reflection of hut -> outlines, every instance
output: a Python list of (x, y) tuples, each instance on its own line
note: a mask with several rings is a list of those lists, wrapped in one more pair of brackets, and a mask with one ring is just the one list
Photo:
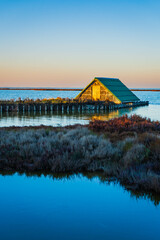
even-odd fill
[(111, 101), (118, 104), (123, 103), (128, 103), (135, 102), (139, 101), (139, 98), (128, 89), (119, 79), (113, 78), (95, 78), (87, 87), (82, 90), (76, 98), (76, 99), (83, 100), (90, 100), (97, 101), (95, 100), (104, 101)]

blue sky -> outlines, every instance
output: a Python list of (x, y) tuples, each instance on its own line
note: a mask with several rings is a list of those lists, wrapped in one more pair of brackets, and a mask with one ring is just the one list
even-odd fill
[(160, 1), (141, 0), (137, 1), (117, 0), (83, 0), (79, 1), (29, 0), (0, 0), (0, 31), (1, 35), (0, 40), (0, 86), (16, 86), (73, 87), (83, 87), (96, 76), (117, 77), (119, 78), (130, 87), (160, 87)]

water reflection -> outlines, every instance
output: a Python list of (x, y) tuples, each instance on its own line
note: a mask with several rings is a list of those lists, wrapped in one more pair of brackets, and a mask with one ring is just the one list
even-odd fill
[(140, 191), (135, 190), (134, 187), (123, 185), (118, 182), (117, 181), (115, 178), (110, 177), (106, 177), (104, 173), (100, 172), (93, 173), (89, 172), (84, 172), (80, 174), (66, 173), (58, 173), (52, 174), (48, 173), (36, 172), (32, 173), (28, 172), (20, 172), (18, 173), (13, 171), (0, 171), (0, 175), (3, 176), (12, 176), (16, 174), (16, 173), (20, 176), (22, 176), (24, 175), (29, 178), (34, 177), (40, 177), (38, 178), (44, 177), (48, 177), (52, 180), (50, 181), (61, 180), (73, 180), (74, 181), (75, 176), (80, 178), (85, 177), (89, 180), (94, 180), (92, 179), (98, 178), (101, 183), (107, 186), (110, 186), (110, 184), (114, 184), (122, 187), (129, 193), (131, 198), (142, 199), (147, 200), (147, 199), (151, 201), (156, 206), (158, 206), (160, 203), (160, 194), (154, 192)]
[(107, 120), (124, 115), (125, 114), (131, 115), (132, 114), (138, 114), (144, 117), (149, 117), (154, 120), (160, 120), (160, 106), (158, 105), (152, 105), (148, 106), (134, 108), (130, 108), (122, 109), (111, 111), (101, 111), (97, 112), (91, 111), (67, 113), (57, 112), (48, 113), (42, 112), (15, 113), (6, 113), (0, 114), (0, 127), (11, 126), (31, 126), (29, 125), (35, 126), (40, 125), (61, 126), (77, 124), (86, 124), (91, 120)]

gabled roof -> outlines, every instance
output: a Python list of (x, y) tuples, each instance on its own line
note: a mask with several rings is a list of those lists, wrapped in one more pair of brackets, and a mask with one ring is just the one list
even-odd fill
[(118, 79), (116, 78), (101, 78), (97, 77), (93, 80), (98, 80), (100, 82), (111, 92), (122, 102), (126, 102), (139, 101), (140, 99), (130, 90)]
[(130, 90), (118, 79), (116, 78), (102, 78), (96, 77), (80, 92), (76, 98), (78, 98), (87, 88), (91, 86), (92, 83), (96, 80), (97, 80), (118, 99), (122, 102), (133, 102), (141, 100)]

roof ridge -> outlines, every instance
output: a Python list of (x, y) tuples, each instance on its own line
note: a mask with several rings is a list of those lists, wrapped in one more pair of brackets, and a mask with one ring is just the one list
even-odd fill
[(96, 77), (93, 79), (104, 79), (108, 80), (106, 79), (111, 80), (121, 80), (118, 78), (112, 78), (100, 77)]

